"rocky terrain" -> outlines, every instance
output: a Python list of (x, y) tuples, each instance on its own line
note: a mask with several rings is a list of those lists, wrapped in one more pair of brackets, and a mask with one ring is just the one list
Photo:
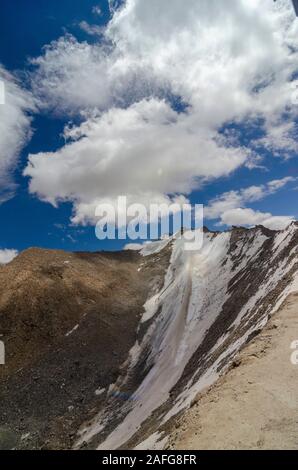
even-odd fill
[(142, 250), (113, 253), (73, 253), (36, 249), (27, 250), (7, 265), (0, 267), (0, 332), (6, 348), (6, 365), (0, 367), (0, 448), (45, 448), (49, 449), (82, 448), (161, 448), (174, 445), (173, 429), (190, 406), (228, 370), (240, 350), (259, 333), (293, 290), (298, 268), (297, 244), (298, 240), (298, 224), (294, 222), (282, 232), (271, 231), (261, 226), (250, 229), (235, 228), (228, 232), (210, 232), (205, 228), (203, 248), (198, 252), (185, 251), (183, 240), (174, 237), (147, 245)]
[(273, 317), (263, 331), (242, 350), (232, 363), (228, 372), (215, 383), (207, 393), (199, 395), (191, 408), (176, 421), (168, 437), (168, 443), (172, 448), (192, 450), (197, 449), (208, 450), (212, 449), (277, 450), (298, 450), (298, 402), (297, 398), (298, 380), (298, 362), (290, 360), (295, 351), (291, 346), (298, 338), (298, 284), (296, 293), (290, 294), (278, 314)]
[(120, 368), (136, 339), (136, 331), (144, 303), (149, 293), (162, 283), (168, 257), (165, 253), (165, 261), (154, 267), (148, 259), (148, 268), (139, 273), (140, 256), (136, 252), (107, 253), (71, 253), (31, 249), (24, 252), (8, 265), (0, 267), (0, 330), (6, 351), (6, 365), (0, 367), (0, 447), (41, 448), (71, 448), (78, 428), (88, 416), (93, 416), (102, 405), (103, 397), (96, 391), (108, 386), (115, 381), (121, 372)]

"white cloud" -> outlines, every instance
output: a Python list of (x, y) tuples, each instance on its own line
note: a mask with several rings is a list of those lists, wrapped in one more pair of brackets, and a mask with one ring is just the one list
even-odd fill
[(249, 203), (258, 201), (276, 192), (281, 189), (289, 183), (294, 182), (298, 179), (290, 176), (285, 178), (269, 181), (268, 183), (258, 186), (252, 186), (236, 191), (229, 191), (211, 200), (204, 210), (204, 214), (207, 219), (213, 219), (222, 218), (223, 214), (231, 210), (235, 210), (240, 206), (242, 207)]
[(259, 139), (254, 141), (253, 143), (256, 148), (260, 148), (263, 147), (269, 151), (276, 156), (282, 156), (286, 158), (298, 153), (297, 130), (297, 124), (294, 121), (290, 122), (267, 123), (266, 128), (266, 133), (265, 137)]
[(170, 199), (165, 195), (176, 193), (188, 193), (198, 185), (198, 178), (207, 179), (227, 175), (244, 162), (247, 155), (246, 150), (220, 146), (216, 141), (214, 133), (199, 132), (193, 121), (193, 116), (175, 113), (165, 102), (153, 99), (142, 101), (126, 109), (113, 108), (108, 112), (94, 119), (90, 118), (79, 128), (68, 130), (66, 136), (75, 139), (55, 153), (44, 153), (29, 156), (29, 163), (24, 174), (31, 177), (30, 190), (44, 200), (56, 204), (60, 201), (73, 201), (75, 209), (74, 223), (82, 223), (94, 220), (94, 209), (101, 199), (115, 199), (120, 195), (127, 195), (131, 203), (135, 202), (144, 203), (147, 207), (150, 202), (165, 202)]
[(256, 225), (261, 224), (265, 220), (272, 216), (270, 213), (264, 213), (257, 211), (255, 211), (249, 208), (234, 208), (236, 209), (231, 209), (224, 212), (221, 217), (221, 225), (251, 225)]
[(165, 1), (127, 0), (125, 6), (116, 11), (105, 32), (106, 42), (91, 45), (85, 42), (80, 43), (70, 36), (64, 37), (47, 47), (44, 54), (33, 62), (39, 66), (34, 84), (49, 105), (70, 111), (77, 110), (78, 106), (106, 108), (110, 103), (127, 102), (127, 93), (133, 92), (132, 100), (136, 97), (135, 86), (139, 87), (138, 93), (147, 96), (167, 90), (180, 96), (200, 113), (202, 125), (219, 125), (228, 120), (244, 117), (249, 111), (272, 118), (274, 114), (285, 110), (285, 105), (290, 105), (293, 93), (291, 78), (297, 67), (297, 36), (298, 28), (292, 8), (287, 0), (281, 1), (275, 5), (271, 0), (257, 0), (251, 3), (244, 0), (227, 0), (223, 3), (213, 0), (188, 0), (187, 9), (181, 0), (172, 0), (170, 11)]
[(28, 114), (34, 107), (33, 97), (27, 92), (22, 89), (15, 78), (3, 68), (0, 63), (0, 80), (3, 84), (5, 103), (0, 104), (0, 203), (11, 197), (14, 191), (15, 187), (13, 179), (13, 172), (16, 166), (19, 153), (21, 149), (25, 144), (30, 134), (30, 126), (31, 120)]
[(85, 21), (81, 21), (79, 24), (80, 29), (92, 36), (98, 36), (102, 34), (103, 32), (103, 31), (102, 27), (98, 25), (90, 24), (89, 23)]
[(283, 177), (285, 178), (270, 181), (267, 185), (267, 194), (271, 194), (281, 189), (289, 183), (293, 182), (297, 180), (297, 178), (293, 177)]
[(226, 211), (222, 214), (221, 219), (220, 225), (239, 226), (249, 226), (262, 225), (270, 229), (275, 230), (281, 230), (287, 227), (294, 219), (293, 217), (289, 216), (274, 216), (270, 213), (265, 213), (248, 208), (237, 208)]
[[(200, 181), (227, 175), (244, 164), (251, 167), (254, 155), (250, 148), (243, 148), (237, 139), (233, 142), (218, 132), (225, 124), (234, 121), (263, 120), (265, 136), (252, 144), (257, 148), (261, 146), (279, 154), (285, 151), (286, 157), (293, 148), (293, 129), (289, 123), (298, 112), (292, 101), (293, 90), (291, 82), (298, 62), (298, 26), (290, 2), (283, 0), (275, 3), (270, 0), (224, 0), (189, 0), (187, 6), (180, 0), (172, 0), (170, 9), (167, 3), (159, 0), (127, 0), (122, 8), (115, 9), (113, 18), (104, 32), (104, 41), (90, 45), (67, 36), (49, 45), (42, 56), (34, 60), (37, 70), (33, 78), (33, 89), (46, 108), (71, 115), (83, 112), (85, 122), (67, 133), (73, 140), (57, 152), (31, 155), (25, 174), (31, 178), (30, 191), (43, 199), (55, 204), (62, 200), (73, 201), (76, 223), (91, 221), (94, 204), (103, 197), (112, 198), (130, 192), (131, 198), (145, 198), (149, 195), (161, 199), (174, 192), (190, 193)], [(173, 101), (174, 96), (187, 105), (186, 113), (175, 112), (163, 100)], [(285, 110), (290, 118), (285, 122)]]
[(10, 262), (18, 255), (18, 251), (13, 249), (0, 249), (0, 264), (6, 264)]
[(102, 14), (101, 7), (98, 5), (94, 6), (92, 8), (92, 13), (95, 15), (100, 16)]
[(204, 209), (204, 214), (207, 219), (219, 219), (218, 225), (232, 225), (251, 226), (261, 224), (268, 228), (276, 230), (285, 228), (294, 218), (291, 216), (274, 216), (270, 213), (265, 213), (245, 207), (248, 203), (255, 202), (275, 193), (284, 187), (289, 183), (296, 181), (295, 177), (286, 177), (281, 179), (269, 181), (268, 183), (258, 186), (253, 186), (235, 191), (230, 191), (225, 193), (210, 201), (208, 206)]
[(295, 218), (290, 216), (272, 216), (262, 221), (262, 225), (272, 230), (282, 230), (286, 228)]

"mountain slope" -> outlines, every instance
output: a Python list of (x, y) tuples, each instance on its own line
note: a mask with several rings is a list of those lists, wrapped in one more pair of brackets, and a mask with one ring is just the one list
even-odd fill
[(229, 232), (210, 232), (205, 228), (203, 248), (197, 252), (185, 251), (183, 240), (174, 238), (146, 245), (141, 252), (72, 254), (33, 249), (23, 253), (10, 264), (0, 268), (0, 329), (4, 334), (7, 351), (7, 364), (0, 372), (0, 445), (1, 447), (1, 425), (5, 435), (13, 435), (14, 448), (55, 448), (84, 447), (108, 449), (142, 447), (161, 448), (167, 444), (167, 435), (179, 416), (192, 404), (198, 394), (216, 381), (225, 371), (239, 350), (259, 332), (291, 291), (298, 270), (298, 223), (292, 223), (285, 231), (277, 232), (260, 227), (249, 229), (236, 228)]
[[(133, 399), (124, 403), (117, 402), (112, 395), (113, 405), (110, 409), (110, 396), (103, 412), (95, 419), (95, 423), (83, 430), (79, 443), (89, 441), (93, 447), (99, 437), (99, 448), (109, 448), (130, 447), (139, 444), (140, 438), (149, 437), (153, 432), (157, 438), (166, 428), (169, 420), (191, 404), (197, 393), (213, 383), (227, 367), (229, 362), (243, 345), (266, 324), (269, 316), (273, 314), (291, 290), (291, 283), (297, 273), (297, 224), (293, 223), (285, 232), (275, 232), (259, 227), (250, 230), (240, 229), (222, 233), (205, 233), (203, 248), (198, 253), (184, 251), (183, 239), (173, 241), (172, 254), (164, 285), (159, 293), (149, 302), (151, 319), (144, 335), (136, 344), (132, 350), (127, 376), (110, 390), (130, 390), (131, 383), (138, 383), (139, 371), (143, 370), (143, 376), (133, 393)], [(119, 422), (119, 415), (124, 418)], [(145, 319), (149, 316), (146, 310)], [(115, 426), (111, 425), (115, 418)]]
[[(151, 266), (150, 261), (147, 268), (141, 273), (137, 270), (142, 260), (140, 254), (131, 252), (115, 253), (67, 253), (60, 251), (29, 249), (8, 265), (0, 267), (0, 332), (6, 348), (6, 365), (0, 367), (0, 446), (7, 447), (7, 439), (14, 447), (37, 448), (71, 448), (78, 428), (89, 414), (93, 415), (102, 406), (103, 398), (95, 392), (106, 387), (119, 377), (121, 365), (136, 340), (136, 331), (144, 302), (152, 289), (162, 283), (167, 260), (158, 266)], [(29, 433), (29, 438), (20, 439)]]
[(234, 449), (289, 450), (298, 449), (297, 431), (298, 415), (298, 404), (297, 399), (298, 379), (297, 366), (292, 363), (290, 359), (293, 352), (290, 346), (298, 337), (298, 292), (289, 295), (276, 316), (270, 320), (262, 332), (241, 351), (228, 373), (221, 377), (208, 392), (199, 396), (195, 404), (175, 424), (169, 435), (168, 445), (172, 448), (189, 450), (196, 449), (208, 450), (213, 449)]

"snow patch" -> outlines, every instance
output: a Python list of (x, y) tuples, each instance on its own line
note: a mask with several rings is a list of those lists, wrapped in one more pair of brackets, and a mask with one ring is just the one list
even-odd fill
[[(274, 312), (278, 309), (289, 293), (298, 289), (297, 272), (286, 286), (280, 283), (297, 267), (297, 247), (285, 250), (296, 234), (297, 227), (294, 223), (286, 230), (273, 235), (271, 240), (259, 229), (236, 234), (236, 242), (231, 243), (231, 237), (234, 232), (212, 233), (204, 233), (203, 247), (197, 252), (185, 251), (183, 238), (174, 238), (148, 244), (140, 251), (144, 257), (159, 252), (172, 242), (171, 258), (162, 289), (145, 303), (141, 324), (153, 319), (140, 342), (137, 341), (131, 350), (126, 364), (127, 376), (117, 383), (118, 389), (124, 388), (129, 377), (138, 369), (147, 371), (141, 382), (134, 392), (135, 400), (123, 404), (121, 411), (125, 417), (97, 448), (110, 450), (119, 448), (135, 435), (147, 418), (169, 399), (171, 391), (181, 378), (186, 367), (195, 353), (203, 342), (211, 328), (223, 311), (223, 306), (230, 301), (235, 302), (237, 295), (237, 283), (241, 282), (241, 288), (245, 291), (255, 282), (251, 278), (247, 284), (246, 280), (251, 268), (263, 270), (258, 287), (239, 309), (238, 315), (216, 342), (204, 354), (204, 361), (211, 364), (205, 371), (201, 363), (197, 370), (193, 368), (172, 406), (160, 420), (161, 425), (190, 405), (196, 395), (213, 384), (228, 366), (229, 362), (255, 331), (263, 327)], [(92, 425), (81, 432), (81, 439), (86, 441), (102, 431), (111, 420), (109, 412), (102, 411), (95, 419)], [(163, 448), (167, 441), (157, 430), (135, 448), (139, 449), (152, 449)], [(287, 254), (276, 263), (276, 257), (283, 252)], [(280, 293), (278, 297), (272, 295), (278, 287)], [(261, 302), (266, 298), (270, 299), (268, 305)]]
[(161, 251), (170, 243), (171, 239), (162, 239), (164, 240), (160, 240), (153, 242), (149, 242), (145, 244), (140, 252), (142, 256), (149, 256), (160, 252)]
[(163, 450), (168, 441), (168, 437), (166, 435), (163, 439), (162, 437), (163, 433), (156, 432), (152, 434), (148, 437), (148, 438), (139, 444), (133, 449), (135, 450)]
[(65, 337), (68, 337), (69, 336), (78, 329), (79, 325), (80, 324), (76, 324), (72, 329), (65, 334)]

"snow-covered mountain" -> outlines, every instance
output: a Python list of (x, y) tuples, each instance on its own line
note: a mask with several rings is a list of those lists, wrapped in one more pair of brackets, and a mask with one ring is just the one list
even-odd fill
[(102, 449), (115, 449), (120, 447), (151, 448), (163, 448), (167, 440), (167, 427), (170, 421), (190, 405), (198, 393), (213, 383), (227, 368), (240, 348), (262, 329), (269, 319), (279, 308), (289, 293), (297, 288), (298, 254), (298, 224), (294, 221), (286, 230), (278, 232), (269, 230), (261, 226), (250, 229), (236, 228), (228, 232), (210, 232), (205, 228), (203, 248), (197, 252), (185, 251), (183, 239), (174, 238), (147, 245), (140, 253), (142, 257), (139, 271), (145, 270), (148, 265), (158, 264), (167, 252), (169, 261), (162, 287), (152, 292), (144, 307), (138, 330), (138, 338), (122, 368), (122, 373), (107, 391), (105, 405), (93, 420), (81, 429), (76, 447), (85, 444)]
[(162, 448), (168, 445), (168, 435), (188, 407), (197, 401), (197, 395), (215, 382), (236, 361), (235, 354), (263, 328), (270, 316), (277, 311), (290, 292), (298, 289), (298, 223), (294, 222), (284, 231), (271, 231), (261, 226), (250, 229), (235, 228), (227, 232), (211, 232), (204, 228), (203, 247), (197, 251), (186, 251), (183, 238), (175, 237), (145, 245), (141, 251), (125, 251), (113, 253), (71, 253), (33, 248), (23, 252), (7, 265), (0, 267), (0, 335), (5, 347), (6, 364), (0, 368), (0, 448), (41, 449), (97, 448), (104, 449), (129, 448)]

